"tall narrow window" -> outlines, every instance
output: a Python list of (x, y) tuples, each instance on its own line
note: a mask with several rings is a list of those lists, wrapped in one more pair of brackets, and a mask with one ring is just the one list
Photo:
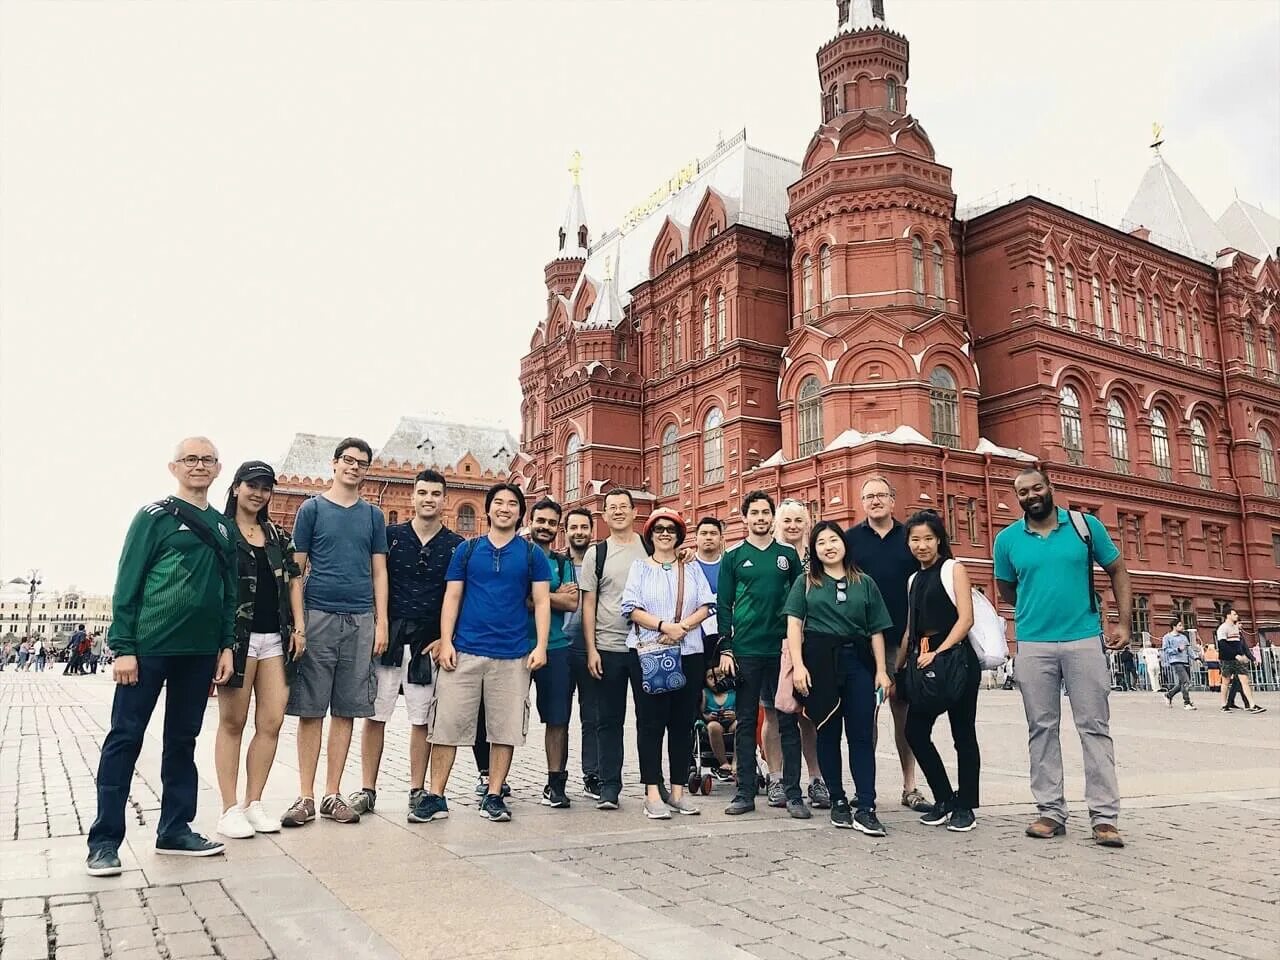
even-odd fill
[(1200, 487), (1210, 489), (1212, 485), (1211, 463), (1206, 425), (1200, 417), (1192, 419), (1190, 426), (1192, 463), (1193, 471), (1199, 479)]
[(458, 508), (456, 521), (458, 526), (458, 532), (463, 535), (474, 534), (476, 530), (476, 512), (474, 507), (468, 504), (463, 504)]
[(1044, 268), (1045, 278), (1045, 290), (1046, 312), (1049, 322), (1057, 323), (1058, 305), (1058, 296), (1057, 289), (1056, 268), (1053, 260), (1050, 258), (1045, 260)]
[(705, 355), (710, 355), (713, 339), (713, 331), (711, 311), (711, 301), (709, 295), (704, 295), (702, 302), (703, 350)]
[(1175, 305), (1175, 338), (1177, 350), (1185, 357), (1187, 353), (1188, 347), (1188, 337), (1187, 333), (1185, 312), (1183, 307), (1180, 303)]
[(1146, 305), (1145, 299), (1143, 294), (1140, 290), (1136, 295), (1136, 338), (1144, 347), (1147, 340), (1147, 328)]
[(580, 466), (581, 456), (580, 452), (581, 440), (576, 433), (569, 437), (565, 450), (564, 473), (564, 498), (567, 503), (579, 499), (580, 493)]
[(1066, 264), (1063, 271), (1064, 277), (1065, 310), (1069, 328), (1074, 331), (1078, 329), (1077, 318), (1077, 312), (1074, 268), (1070, 264)]
[(939, 242), (935, 241), (932, 247), (933, 291), (935, 297), (941, 302), (945, 303), (946, 297), (944, 267), (944, 255), (942, 246)]
[(1092, 313), (1092, 319), (1098, 335), (1101, 336), (1104, 326), (1104, 317), (1100, 278), (1095, 274), (1091, 279)]
[(1256, 333), (1253, 323), (1247, 319), (1242, 322), (1242, 333), (1244, 352), (1244, 360), (1246, 371), (1250, 374), (1256, 373), (1257, 362)]
[(1109, 445), (1114, 468), (1119, 474), (1130, 474), (1129, 448), (1126, 417), (1122, 406), (1117, 399), (1113, 398), (1108, 402), (1107, 413)]
[(1201, 359), (1204, 359), (1204, 346), (1200, 315), (1197, 309), (1193, 309), (1191, 313), (1192, 331), (1192, 343), (1194, 356)]
[(703, 484), (721, 483), (724, 478), (722, 416), (720, 408), (713, 408), (705, 417), (703, 429)]
[(806, 321), (810, 318), (810, 313), (814, 304), (814, 287), (813, 264), (811, 256), (807, 254), (803, 257), (801, 264), (802, 284), (802, 308), (804, 312)]
[(1064, 386), (1060, 392), (1060, 413), (1062, 442), (1069, 463), (1079, 465), (1084, 463), (1082, 418), (1079, 397), (1070, 386)]
[(900, 96), (898, 82), (891, 77), (886, 80), (888, 110), (892, 112), (900, 112)]
[(1131, 620), (1131, 633), (1134, 638), (1141, 639), (1143, 635), (1150, 633), (1150, 599), (1148, 594), (1135, 594), (1133, 598), (1133, 604)]
[(1266, 373), (1270, 375), (1270, 379), (1275, 379), (1278, 372), (1277, 363), (1277, 347), (1275, 330), (1272, 326), (1263, 327), (1263, 343), (1266, 366)]
[(1152, 339), (1155, 346), (1162, 348), (1164, 344), (1163, 317), (1162, 304), (1161, 298), (1158, 295), (1154, 295), (1151, 302), (1152, 310), (1151, 323), (1152, 321)]
[(1152, 408), (1151, 421), (1152, 455), (1155, 468), (1158, 478), (1164, 481), (1171, 481), (1173, 477), (1169, 437), (1166, 418), (1163, 412), (1159, 407)]
[(959, 448), (958, 401), (958, 392), (956, 382), (950, 371), (944, 367), (938, 366), (930, 376), (930, 389), (932, 440), (935, 444), (953, 448)]
[(1280, 492), (1278, 487), (1276, 454), (1274, 442), (1269, 432), (1265, 430), (1261, 430), (1258, 435), (1259, 445), (1259, 468), (1264, 494), (1271, 497), (1276, 497)]
[(823, 245), (819, 252), (819, 290), (824, 314), (828, 308), (832, 295), (831, 274), (831, 252), (829, 246)]
[(727, 337), (726, 308), (726, 300), (724, 291), (720, 290), (717, 296), (716, 320), (717, 336), (717, 342), (721, 347), (725, 344)]
[(679, 477), (678, 466), (679, 454), (677, 441), (678, 433), (676, 425), (670, 424), (663, 432), (661, 443), (661, 487), (662, 495), (666, 496), (678, 493), (679, 487)]
[(925, 288), (924, 283), (924, 263), (923, 242), (919, 236), (912, 236), (912, 286), (917, 304), (923, 304)]
[(679, 365), (683, 360), (683, 347), (682, 324), (679, 318), (675, 318), (674, 323), (673, 352), (674, 364)]
[(661, 357), (660, 370), (664, 374), (670, 371), (671, 363), (671, 343), (669, 334), (666, 323), (662, 321), (661, 328)]
[(1109, 285), (1109, 302), (1111, 326), (1112, 331), (1118, 334), (1122, 330), (1120, 306), (1120, 294), (1118, 284), (1113, 280)]
[(815, 376), (809, 376), (802, 381), (797, 398), (798, 455), (802, 457), (819, 452), (823, 446), (823, 429), (819, 379)]

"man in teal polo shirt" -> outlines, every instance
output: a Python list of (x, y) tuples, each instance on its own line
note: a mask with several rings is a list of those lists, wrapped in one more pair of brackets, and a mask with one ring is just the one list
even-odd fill
[(1001, 598), (1015, 608), (1017, 651), (1016, 682), (1021, 692), (1028, 724), (1031, 787), (1040, 816), (1025, 830), (1028, 836), (1044, 839), (1064, 834), (1067, 817), (1060, 738), (1061, 690), (1064, 681), (1083, 750), (1087, 800), (1095, 843), (1111, 847), (1124, 846), (1116, 825), (1119, 812), (1119, 792), (1109, 720), (1110, 669), (1103, 646), (1099, 602), (1093, 588), (1093, 562), (1103, 567), (1110, 578), (1118, 610), (1118, 622), (1106, 647), (1123, 650), (1130, 642), (1131, 591), (1127, 568), (1103, 524), (1092, 515), (1084, 515), (1090, 542), (1078, 531), (1067, 510), (1055, 506), (1052, 485), (1043, 470), (1029, 467), (1014, 478), (1014, 489), (1026, 517), (1001, 531), (994, 544), (995, 579)]

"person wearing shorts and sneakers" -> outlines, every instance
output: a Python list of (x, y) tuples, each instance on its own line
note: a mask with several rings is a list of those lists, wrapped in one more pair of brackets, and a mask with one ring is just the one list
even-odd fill
[(282, 826), (299, 827), (316, 818), (314, 787), (326, 712), (330, 716), (325, 793), (318, 808), (320, 816), (342, 823), (358, 823), (360, 815), (341, 794), (341, 778), (351, 743), (355, 718), (374, 716), (377, 680), (373, 658), (384, 654), (389, 642), (386, 526), (381, 511), (360, 497), (360, 486), (373, 458), (368, 442), (348, 437), (337, 444), (333, 460), (334, 480), (327, 491), (304, 502), (296, 515), (294, 530), (295, 557), (306, 578), (304, 586), (305, 635), (309, 644), (291, 688), (286, 714), (299, 718), (297, 732), (300, 796), (281, 818)]
[(440, 616), (445, 587), (445, 575), (454, 551), (463, 538), (443, 525), (441, 518), (447, 498), (447, 481), (438, 471), (427, 469), (416, 475), (412, 497), (413, 519), (387, 527), (390, 629), (388, 648), (376, 662), (377, 690), (374, 715), (363, 722), (361, 745), (363, 787), (348, 797), (348, 804), (360, 815), (374, 810), (377, 797), (377, 780), (384, 746), (385, 728), (403, 691), (410, 727), (408, 821), (419, 822), (414, 813), (424, 794), (430, 747), (426, 727), (429, 702), (434, 695), (432, 658), (440, 633)]
[[(455, 551), (448, 571), (437, 657), (436, 695), (428, 711), (431, 747), (430, 790), (417, 807), (423, 821), (447, 817), (448, 809), (444, 794), (458, 746), (472, 746), (476, 737), (480, 702), (485, 706), (485, 732), (491, 748), (488, 791), (480, 802), (480, 814), (491, 821), (506, 822), (512, 818), (500, 792), (510, 770), (515, 745), (523, 745), (528, 729), (530, 674), (546, 665), (550, 618), (550, 566), (544, 552), (516, 534), (525, 509), (523, 494), (515, 484), (501, 483), (489, 488), (485, 503), (490, 529), (486, 536), (467, 541)], [(526, 600), (532, 597), (536, 637), (530, 653)]]
[(1250, 680), (1249, 672), (1252, 662), (1247, 644), (1242, 635), (1239, 614), (1233, 607), (1228, 607), (1223, 623), (1216, 630), (1216, 643), (1220, 663), (1219, 668), (1221, 676), (1222, 710), (1227, 712), (1229, 691), (1234, 680), (1238, 680), (1245, 703), (1251, 703), (1246, 712), (1258, 714), (1266, 711), (1259, 705)]

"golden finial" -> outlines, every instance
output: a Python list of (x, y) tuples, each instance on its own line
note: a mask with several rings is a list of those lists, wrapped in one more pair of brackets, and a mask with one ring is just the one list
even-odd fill
[(1157, 122), (1152, 122), (1152, 142), (1150, 146), (1158, 156), (1160, 148), (1163, 143), (1163, 126)]
[(580, 185), (580, 175), (582, 167), (581, 162), (581, 155), (579, 151), (575, 151), (572, 156), (570, 165), (568, 169), (572, 176), (574, 185)]

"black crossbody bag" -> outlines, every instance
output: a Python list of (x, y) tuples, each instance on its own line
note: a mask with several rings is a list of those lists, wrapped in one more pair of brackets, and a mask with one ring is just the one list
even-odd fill
[(200, 516), (196, 514), (191, 506), (178, 498), (171, 496), (155, 503), (182, 523), (206, 545), (213, 550), (220, 569), (224, 575), (228, 572), (230, 564), (222, 546)]

